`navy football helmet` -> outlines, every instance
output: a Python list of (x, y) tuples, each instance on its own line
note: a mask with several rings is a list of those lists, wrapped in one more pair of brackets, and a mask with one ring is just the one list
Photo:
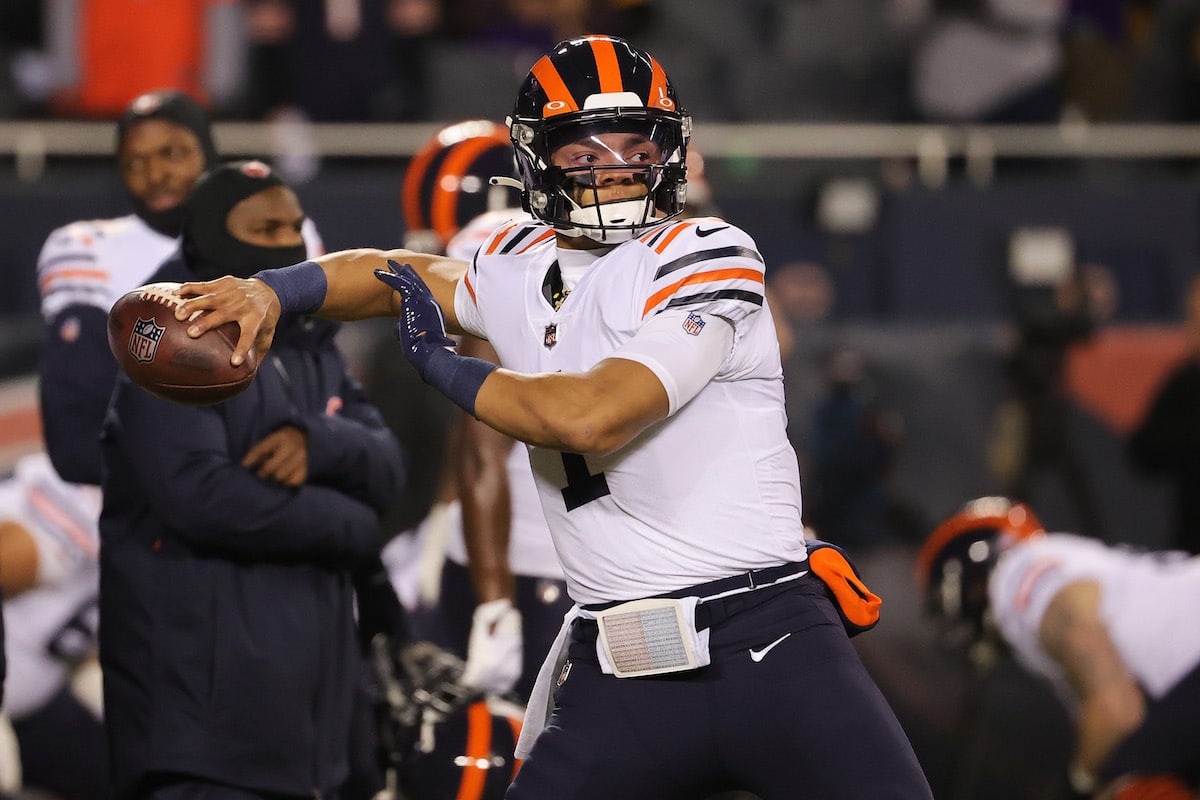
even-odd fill
[(474, 800), (501, 800), (520, 765), (514, 754), (521, 727), (523, 708), (462, 685), (463, 660), (429, 642), (416, 642), (397, 647), (383, 634), (372, 639), (374, 673), (380, 698), (377, 708), (379, 742), (388, 775), (388, 787), (377, 800), (453, 800), (470, 797)]
[(952, 642), (974, 644), (983, 640), (987, 634), (988, 581), (998, 559), (1005, 549), (1015, 542), (1044, 534), (1044, 527), (1032, 510), (1025, 504), (1002, 497), (982, 497), (969, 502), (938, 526), (923, 545), (917, 556), (916, 580), (925, 600), (927, 610), (944, 624), (944, 633)]
[(454, 800), (468, 797), (480, 800), (502, 800), (520, 765), (514, 754), (523, 716), (518, 707), (498, 700), (480, 697), (439, 717), (423, 730), (414, 748), (398, 771), (398, 784), (403, 797), (413, 800)]
[[(592, 35), (561, 42), (535, 64), (521, 86), (509, 124), (521, 180), (523, 208), (534, 216), (570, 236), (584, 235), (604, 244), (626, 241), (647, 227), (682, 213), (686, 199), (686, 159), (692, 124), (663, 68), (652, 56), (617, 37)], [(551, 158), (559, 147), (612, 133), (632, 134), (652, 145), (637, 154), (637, 160), (614, 159), (620, 163), (606, 165), (554, 166)], [(643, 197), (600, 203), (592, 189), (616, 174), (629, 175), (647, 187)]]
[(507, 177), (512, 182), (515, 171), (513, 149), (506, 127), (487, 120), (467, 120), (442, 128), (415, 154), (405, 173), (401, 193), (401, 204), (405, 225), (405, 248), (424, 252), (442, 253), (450, 240), (462, 227), (484, 212), (510, 206), (510, 189), (491, 180), (495, 176)]

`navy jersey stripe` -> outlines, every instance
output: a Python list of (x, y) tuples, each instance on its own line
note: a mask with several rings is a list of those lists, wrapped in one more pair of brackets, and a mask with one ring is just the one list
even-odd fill
[(535, 230), (537, 226), (530, 225), (526, 225), (519, 233), (514, 236), (499, 250), (499, 254), (504, 255), (510, 252), (521, 242), (526, 238)]
[(39, 265), (39, 270), (45, 270), (64, 262), (94, 262), (96, 259), (94, 254), (88, 253), (69, 253), (62, 254), (46, 260)]
[(668, 225), (663, 227), (652, 236), (645, 244), (649, 247), (653, 248), (656, 243), (670, 230), (675, 226), (673, 225)]
[(686, 255), (660, 266), (653, 280), (657, 280), (671, 273), (702, 261), (728, 257), (745, 257), (763, 263), (762, 256), (753, 249), (738, 245), (699, 251)]
[(723, 289), (694, 295), (675, 297), (656, 313), (670, 309), (699, 303), (703, 303), (715, 300), (729, 299), (742, 301), (761, 306), (763, 302), (763, 295), (752, 291), (737, 289)]

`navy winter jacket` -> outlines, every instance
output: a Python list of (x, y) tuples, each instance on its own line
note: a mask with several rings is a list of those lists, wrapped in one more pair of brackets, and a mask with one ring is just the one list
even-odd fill
[[(273, 345), (249, 389), (233, 399), (210, 407), (184, 406), (156, 398), (120, 375), (102, 432), (104, 506), (101, 518), (101, 660), (105, 677), (105, 712), (117, 798), (128, 797), (148, 773), (181, 773), (262, 792), (310, 796), (331, 794), (346, 778), (350, 720), (358, 666), (351, 568), (378, 555), (382, 542), (378, 516), (404, 483), (404, 458), (397, 440), (347, 371), (333, 340), (336, 324), (314, 319), (282, 320)], [(304, 429), (308, 438), (308, 482), (297, 489), (263, 481), (239, 464), (247, 450), (287, 423)], [(183, 262), (169, 261), (152, 280), (189, 280)]]

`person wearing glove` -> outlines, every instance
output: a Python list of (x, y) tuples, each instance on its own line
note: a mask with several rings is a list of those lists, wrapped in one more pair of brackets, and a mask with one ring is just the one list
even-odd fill
[[(787, 437), (780, 347), (764, 286), (765, 262), (749, 234), (717, 216), (680, 220), (687, 192), (685, 159), (693, 125), (659, 61), (617, 36), (589, 35), (561, 42), (534, 65), (519, 91), (509, 128), (521, 176), (522, 206), (537, 219), (503, 226), (490, 235), (470, 262), (404, 251), (349, 250), (253, 276), (187, 284), (177, 318), (206, 310), (189, 325), (190, 336), (232, 320), (242, 329), (230, 361), (240, 364), (253, 346), (265, 354), (281, 316), (316, 312), (333, 320), (398, 315), (401, 350), (423, 379), (460, 407), (499, 432), (526, 443), (539, 495), (574, 606), (539, 674), (515, 753), (525, 761), (508, 789), (507, 800), (660, 800), (746, 789), (764, 800), (810, 797), (931, 800), (929, 784), (902, 728), (851, 643), (824, 582), (809, 570), (798, 464)], [(455, 351), (446, 329), (490, 340), (503, 367)]]

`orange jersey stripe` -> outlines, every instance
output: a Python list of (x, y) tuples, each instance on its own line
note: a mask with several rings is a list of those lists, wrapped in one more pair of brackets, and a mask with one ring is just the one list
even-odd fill
[(530, 69), (549, 99), (543, 109), (543, 116), (547, 117), (579, 110), (579, 106), (560, 76), (556, 68), (547, 55), (543, 57)]
[(105, 281), (110, 280), (110, 274), (108, 271), (96, 269), (68, 269), (66, 270), (57, 270), (47, 275), (40, 281), (39, 288), (43, 291), (52, 283), (57, 281), (66, 279), (83, 278)]
[(491, 745), (492, 723), (491, 714), (485, 701), (473, 703), (467, 710), (468, 722), (468, 730), (465, 754), (469, 763), (463, 770), (463, 774), (456, 800), (481, 800), (486, 785), (487, 769), (476, 766), (474, 762), (487, 760)]
[(554, 236), (554, 229), (549, 229), (536, 237), (534, 240), (518, 251), (515, 255), (519, 255), (524, 253), (535, 246), (548, 239)]
[(484, 254), (490, 255), (493, 254), (500, 244), (514, 228), (516, 228), (520, 223), (515, 222), (507, 226), (497, 233), (493, 235), (493, 238)]
[(672, 241), (675, 238), (686, 229), (697, 224), (694, 222), (681, 222), (664, 237), (662, 241), (654, 248), (657, 253), (661, 255)]
[(470, 270), (468, 269), (463, 276), (463, 280), (473, 302), (477, 304), (477, 299), (475, 291), (470, 279)]
[(614, 44), (609, 38), (594, 38), (589, 41), (597, 66), (601, 93), (611, 93), (622, 92), (624, 88), (618, 60)]
[(53, 500), (37, 487), (31, 487), (27, 495), (31, 504), (40, 515), (56, 524), (75, 544), (83, 552), (90, 555), (95, 555), (98, 551), (96, 544), (86, 530), (81, 527), (72, 517), (58, 507)]
[(644, 306), (643, 318), (654, 308), (684, 286), (728, 280), (747, 280), (761, 284), (765, 283), (763, 273), (750, 268), (727, 268), (691, 274), (651, 295)]

